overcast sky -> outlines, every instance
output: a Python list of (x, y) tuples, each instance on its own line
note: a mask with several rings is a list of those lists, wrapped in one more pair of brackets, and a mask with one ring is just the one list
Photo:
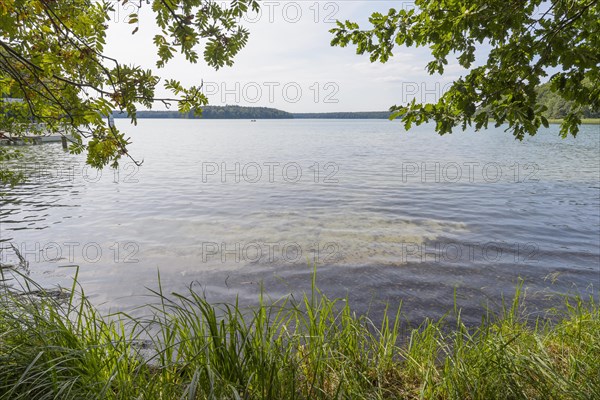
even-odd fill
[(273, 107), (292, 112), (377, 111), (386, 110), (392, 105), (408, 101), (415, 97), (420, 101), (435, 101), (446, 85), (465, 72), (451, 59), (444, 76), (429, 76), (424, 67), (432, 58), (426, 49), (396, 48), (395, 57), (386, 64), (371, 63), (366, 55), (356, 55), (354, 46), (343, 48), (330, 46), (332, 35), (327, 31), (333, 27), (336, 19), (364, 22), (372, 11), (387, 11), (392, 5), (395, 9), (412, 7), (412, 2), (374, 1), (264, 1), (260, 14), (253, 13), (243, 20), (250, 33), (249, 43), (237, 57), (234, 66), (215, 71), (202, 61), (192, 65), (179, 55), (162, 70), (155, 69), (156, 51), (151, 39), (158, 31), (148, 6), (141, 8), (139, 31), (132, 37), (133, 26), (126, 23), (126, 16), (133, 11), (130, 6), (115, 4), (116, 11), (110, 26), (106, 53), (126, 63), (135, 63), (152, 69), (163, 78), (175, 78), (187, 85), (198, 85), (202, 80), (211, 105), (236, 104), (240, 105)]

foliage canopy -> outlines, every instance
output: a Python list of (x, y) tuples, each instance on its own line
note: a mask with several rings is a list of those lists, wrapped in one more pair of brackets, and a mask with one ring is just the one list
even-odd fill
[[(496, 126), (507, 123), (514, 136), (521, 140), (526, 135), (534, 135), (541, 125), (547, 126), (548, 122), (544, 115), (546, 107), (539, 104), (536, 88), (544, 77), (550, 76), (550, 90), (571, 105), (561, 125), (561, 136), (576, 135), (584, 110), (600, 111), (600, 6), (599, 0), (546, 1), (536, 0), (508, 1), (504, 0), (415, 0), (415, 9), (390, 9), (387, 14), (373, 13), (369, 19), (371, 26), (362, 30), (356, 22), (337, 22), (337, 27), (331, 30), (334, 35), (332, 45), (344, 47), (351, 43), (356, 45), (358, 54), (369, 53), (371, 62), (389, 60), (396, 46), (428, 46), (434, 59), (425, 66), (430, 74), (443, 73), (450, 57), (456, 57), (458, 64), (468, 70), (466, 76), (458, 78), (436, 103), (420, 104), (415, 101), (405, 105), (396, 105), (391, 108), (392, 118), (400, 117), (407, 129), (414, 123), (418, 125), (431, 120), (436, 123), (436, 131), (441, 135), (452, 132), (453, 128), (461, 125), (463, 129), (474, 124), (476, 130), (486, 127), (490, 121), (495, 121)], [(481, 48), (487, 48), (487, 59), (480, 57)]]
[[(179, 111), (199, 110), (207, 101), (199, 86), (186, 88), (174, 79), (166, 79), (162, 85), (173, 94), (173, 98), (156, 98), (155, 91), (161, 80), (153, 71), (137, 65), (124, 65), (104, 53), (106, 33), (115, 1), (76, 0), (1, 0), (0, 5), (0, 131), (18, 136), (36, 130), (73, 136), (70, 151), (77, 153), (87, 151), (87, 163), (96, 167), (115, 165), (122, 156), (127, 155), (128, 139), (108, 120), (114, 109), (126, 113), (134, 124), (138, 106), (150, 108), (157, 100), (166, 104), (177, 103)], [(137, 0), (122, 0), (122, 6), (150, 7), (161, 32), (152, 38), (158, 55), (157, 67), (161, 68), (179, 52), (190, 62), (195, 63), (199, 60), (198, 47), (203, 47), (203, 57), (207, 64), (217, 69), (233, 63), (233, 58), (247, 43), (248, 31), (239, 25), (240, 17), (250, 10), (258, 10), (257, 0), (232, 0), (229, 5), (208, 0), (156, 0), (144, 2)], [(139, 18), (137, 12), (127, 16), (134, 35), (138, 31)], [(0, 147), (0, 160), (9, 158), (13, 151)], [(10, 180), (9, 171), (4, 171), (0, 177), (5, 181)]]

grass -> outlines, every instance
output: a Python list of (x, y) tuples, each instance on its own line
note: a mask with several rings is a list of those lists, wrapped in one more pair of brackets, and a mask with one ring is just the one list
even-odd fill
[(268, 303), (261, 297), (259, 306), (247, 309), (239, 304), (210, 304), (200, 295), (190, 290), (185, 296), (155, 291), (151, 318), (140, 319), (121, 314), (117, 316), (100, 316), (78, 286), (76, 276), (69, 297), (46, 296), (44, 290), (25, 276), (20, 276), (24, 283), (19, 293), (6, 287), (0, 288), (0, 399), (385, 399), (526, 399), (581, 399), (600, 398), (600, 309), (594, 300), (565, 298), (565, 307), (555, 323), (528, 320), (522, 316), (523, 297), (521, 287), (498, 315), (485, 317), (478, 328), (467, 328), (461, 321), (459, 309), (454, 310), (452, 326), (448, 329), (449, 320), (425, 321), (401, 341), (402, 321), (400, 312), (388, 311), (377, 327), (367, 316), (355, 315), (344, 300), (327, 298), (318, 289), (313, 275), (313, 290), (301, 299), (285, 299)]

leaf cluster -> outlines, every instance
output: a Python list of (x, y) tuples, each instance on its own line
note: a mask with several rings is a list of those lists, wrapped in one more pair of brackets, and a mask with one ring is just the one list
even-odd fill
[[(371, 27), (362, 30), (358, 24), (350, 21), (340, 22), (331, 31), (334, 35), (331, 45), (344, 47), (351, 43), (355, 45), (358, 54), (369, 54), (371, 62), (388, 62), (397, 46), (428, 47), (433, 58), (425, 67), (430, 74), (443, 74), (451, 56), (468, 72), (455, 80), (449, 89), (435, 103), (421, 104), (415, 101), (391, 107), (392, 118), (401, 118), (407, 128), (434, 120), (438, 134), (449, 134), (457, 126), (464, 128), (474, 125), (476, 130), (486, 128), (491, 121), (497, 126), (507, 123), (508, 128), (519, 141), (527, 135), (534, 135), (542, 125), (547, 127), (546, 107), (538, 102), (536, 87), (540, 85), (542, 78), (549, 77), (551, 91), (572, 105), (561, 125), (561, 136), (576, 136), (584, 110), (596, 112), (600, 109), (600, 0), (555, 1), (527, 0), (493, 0), (489, 1), (439, 0), (431, 1), (415, 0), (416, 9), (404, 10), (390, 9), (387, 14), (373, 13), (369, 20)], [(484, 48), (490, 49), (484, 57), (480, 56)]]
[[(162, 79), (152, 71), (137, 65), (124, 65), (104, 53), (109, 19), (115, 2), (84, 0), (3, 0), (0, 6), (0, 134), (16, 137), (35, 134), (61, 134), (71, 138), (70, 150), (74, 153), (87, 152), (87, 162), (94, 167), (116, 166), (121, 157), (130, 155), (127, 150), (130, 140), (111, 123), (113, 110), (126, 115), (136, 124), (138, 107), (151, 108), (158, 101), (169, 107), (173, 103), (177, 103), (179, 111), (199, 110), (208, 103), (199, 86), (185, 88), (177, 81), (165, 80), (163, 84), (174, 96), (160, 99), (155, 93)], [(248, 42), (248, 31), (239, 24), (244, 12), (259, 9), (256, 0), (234, 0), (228, 5), (206, 0), (155, 0), (151, 2), (123, 0), (122, 5), (133, 5), (139, 9), (149, 6), (162, 33), (153, 39), (158, 55), (157, 67), (161, 68), (179, 52), (192, 64), (198, 61), (198, 49), (203, 47), (204, 59), (214, 69), (232, 65), (233, 59)], [(138, 12), (128, 16), (128, 23), (139, 25)], [(10, 151), (2, 151), (0, 161), (5, 160)], [(1, 182), (9, 181), (1, 177), (12, 175), (8, 171), (0, 175)], [(139, 31), (137, 25), (132, 33)]]

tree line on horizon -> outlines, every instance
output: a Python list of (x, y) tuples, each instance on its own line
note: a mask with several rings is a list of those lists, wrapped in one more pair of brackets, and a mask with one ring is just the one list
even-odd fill
[[(389, 119), (391, 111), (353, 112), (300, 113), (292, 113), (274, 108), (231, 105), (223, 106), (203, 106), (201, 115), (195, 115), (194, 110), (184, 113), (166, 110), (138, 111), (137, 118), (173, 119)], [(547, 108), (544, 114), (547, 119), (561, 119), (566, 117), (573, 107), (572, 103), (565, 100), (551, 90), (549, 82), (537, 87), (538, 104)], [(595, 112), (588, 108), (583, 110), (583, 118), (600, 118), (600, 112)], [(127, 114), (114, 111), (113, 114), (114, 118), (127, 118)]]
[[(537, 87), (537, 98), (538, 104), (548, 107), (544, 114), (545, 114), (546, 118), (553, 119), (562, 119), (566, 117), (573, 108), (573, 103), (565, 100), (556, 93), (551, 90), (551, 83), (546, 83)], [(582, 118), (600, 118), (600, 111), (593, 112), (590, 106), (582, 110)]]
[[(207, 106), (202, 108), (201, 115), (195, 115), (194, 110), (184, 113), (177, 111), (137, 111), (137, 118), (174, 119), (298, 119), (319, 118), (324, 119), (328, 118), (333, 119), (389, 119), (390, 111), (370, 112), (341, 112), (319, 113), (292, 113), (273, 108), (265, 107), (252, 107), (232, 105), (224, 106)], [(127, 114), (114, 111), (113, 118), (127, 118)]]

